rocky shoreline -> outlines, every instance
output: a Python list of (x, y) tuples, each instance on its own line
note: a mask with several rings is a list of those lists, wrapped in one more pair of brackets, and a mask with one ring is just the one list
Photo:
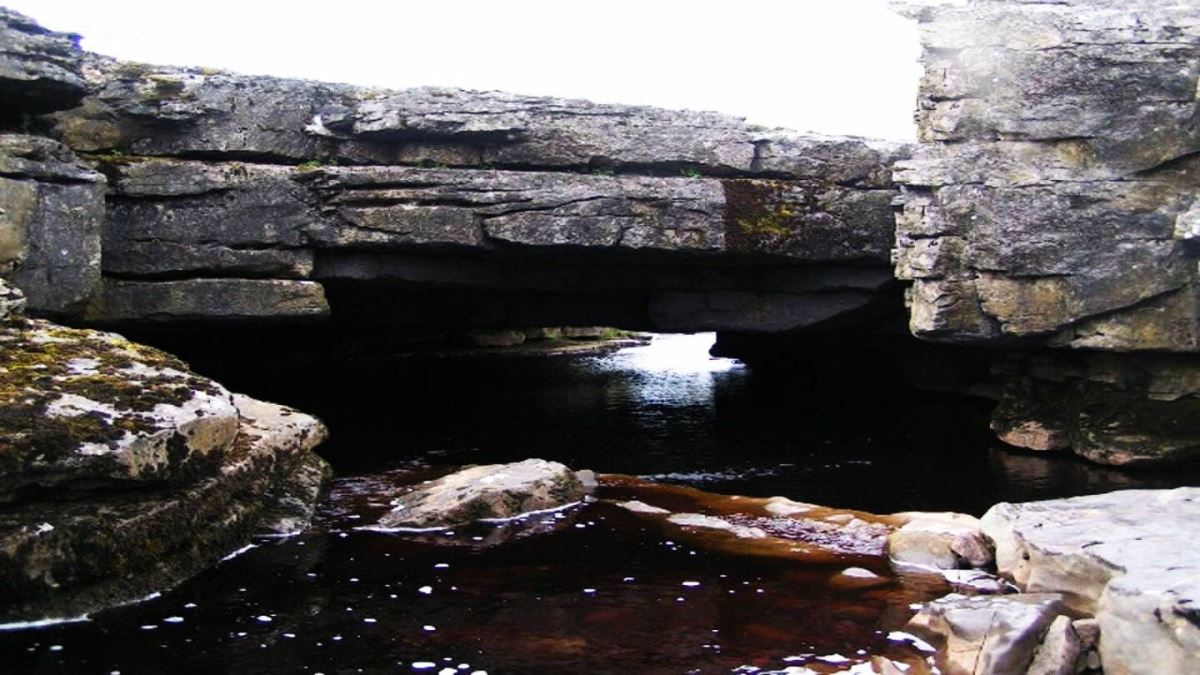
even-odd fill
[[(906, 3), (924, 44), (917, 145), (789, 134), (721, 115), (444, 89), (394, 91), (128, 63), (81, 51), (77, 36), (46, 30), (19, 13), (0, 12), (0, 624), (73, 617), (146, 597), (194, 575), (261, 536), (304, 530), (331, 476), (316, 450), (328, 431), (313, 415), (230, 392), (170, 355), (106, 329), (171, 326), (205, 337), (206, 326), (345, 327), (383, 336), (457, 334), (462, 354), (548, 355), (598, 353), (628, 344), (625, 336), (571, 336), (572, 326), (611, 325), (666, 331), (720, 331), (731, 355), (833, 342), (920, 340), (978, 348), (970, 357), (990, 366), (990, 380), (960, 387), (1000, 393), (991, 425), (1000, 441), (1027, 451), (1070, 451), (1100, 465), (1170, 467), (1200, 456), (1200, 102), (1200, 11), (1181, 2), (971, 0), (958, 4)], [(713, 548), (847, 565), (841, 584), (866, 584), (905, 565), (936, 569), (957, 593), (922, 607), (909, 627), (941, 648), (935, 660), (904, 665), (953, 673), (1186, 673), (1200, 671), (1200, 562), (1185, 539), (1200, 528), (1200, 489), (1134, 491), (992, 507), (979, 521), (963, 514), (866, 514), (780, 500), (719, 498), (608, 476), (599, 483), (623, 509)], [(560, 471), (559, 482), (531, 500), (500, 496), (501, 507), (462, 506), (473, 517), (510, 518), (584, 497), (583, 483)], [(898, 347), (899, 368), (920, 371), (930, 360)], [(382, 527), (428, 526), (395, 514)], [(486, 479), (477, 472), (454, 487), (466, 493)]]

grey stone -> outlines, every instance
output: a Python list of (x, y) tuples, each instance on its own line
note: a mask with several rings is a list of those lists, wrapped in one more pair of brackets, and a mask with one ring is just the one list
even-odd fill
[(943, 643), (938, 654), (939, 663), (949, 675), (1024, 675), (1029, 667), (1043, 635), (1052, 622), (1065, 611), (1059, 595), (1051, 593), (1025, 593), (1014, 595), (990, 595), (970, 597), (957, 594), (949, 595), (924, 605), (905, 629)]
[(25, 488), (85, 484), (178, 481), (217, 462), (238, 432), (238, 414), (229, 392), (214, 382), (192, 374), (183, 363), (159, 351), (131, 343), (115, 334), (65, 328), (39, 320), (5, 323), (0, 330), (0, 359), (4, 363), (0, 394), (0, 445), (4, 471), (0, 472), (0, 501), (14, 501)]
[(377, 526), (382, 529), (433, 528), (450, 526), (486, 519), (509, 519), (534, 511), (565, 506), (584, 498), (584, 487), (576, 473), (559, 463), (536, 459), (513, 463), (470, 467), (444, 477), (423, 483), (393, 499), (394, 508), (380, 519)]
[(1061, 614), (1051, 623), (1036, 650), (1026, 675), (1074, 675), (1081, 652), (1081, 642), (1073, 628), (1071, 618)]
[(55, 134), (79, 150), (121, 149), (140, 156), (221, 155), (303, 162), (311, 160), (357, 164), (431, 164), (473, 168), (493, 166), (645, 171), (677, 175), (683, 170), (715, 175), (760, 173), (875, 188), (890, 187), (890, 160), (908, 151), (904, 146), (865, 142), (860, 139), (805, 136), (749, 125), (739, 118), (719, 114), (591, 103), (584, 101), (440, 88), (418, 88), (399, 91), (241, 75), (203, 69), (150, 66), (91, 56), (89, 66), (96, 92), (78, 109), (55, 115)]
[[(321, 482), (328, 476), (328, 466), (309, 450), (325, 436), (324, 428), (311, 417), (239, 396), (238, 403), (256, 418), (244, 418), (236, 438), (224, 448), (219, 460), (187, 481), (164, 487), (134, 491), (86, 485), (82, 499), (35, 497), (7, 505), (0, 521), (0, 621), (16, 621), (69, 617), (135, 601), (173, 586), (245, 546), (256, 532), (279, 532), (300, 527), (312, 511)], [(267, 407), (280, 414), (263, 415)]]
[(907, 521), (889, 534), (887, 550), (889, 559), (895, 563), (931, 567), (937, 569), (951, 570), (966, 567), (980, 568), (989, 565), (992, 559), (991, 552), (980, 535), (978, 519), (965, 514), (951, 513), (920, 512), (894, 514)]
[[(1200, 108), (1195, 96), (1200, 58), (1200, 9), (1187, 3), (1155, 2), (1133, 6), (1113, 0), (1017, 3), (974, 0), (956, 5), (915, 5), (907, 11), (920, 22), (926, 72), (921, 87), (918, 121), (923, 145), (913, 159), (896, 163), (896, 180), (904, 186), (895, 253), (897, 276), (913, 283), (911, 328), (918, 337), (957, 342), (1002, 343), (1016, 339), (1086, 349), (1196, 352), (1200, 347), (1200, 323), (1197, 319), (1198, 272), (1191, 237), (1200, 136), (1190, 122)], [(1030, 429), (1025, 442), (1049, 447), (1058, 442)]]
[(26, 301), (22, 292), (18, 289), (9, 285), (2, 279), (0, 279), (0, 322), (7, 321), (19, 318), (23, 313), (26, 305)]
[(1100, 630), (1099, 651), (1106, 673), (1188, 673), (1200, 670), (1200, 628), (1194, 618), (1200, 590), (1200, 559), (1192, 547), (1180, 544), (1180, 533), (1194, 532), (1200, 524), (1200, 488), (1181, 488), (1173, 490), (1129, 490), (1089, 496), (1020, 504), (998, 503), (982, 519), (984, 532), (995, 542), (998, 571), (1014, 580), (1025, 591), (1063, 593), (1065, 603), (1076, 612), (1095, 616)]
[(191, 279), (179, 281), (124, 281), (108, 278), (86, 311), (85, 318), (97, 323), (136, 320), (155, 321), (206, 320), (268, 320), (319, 319), (328, 315), (329, 307), (322, 286), (317, 282), (267, 279)]
[(318, 419), (293, 409), (234, 393), (233, 400), (240, 417), (238, 442), (266, 449), (275, 456), (277, 478), (263, 496), (266, 507), (258, 523), (258, 532), (274, 535), (289, 535), (298, 533), (308, 527), (315, 512), (317, 504), (332, 476), (330, 466), (312, 451), (328, 437), (328, 431)]
[(87, 86), (81, 74), (83, 54), (79, 46), (79, 35), (54, 32), (43, 28), (30, 18), (6, 8), (0, 8), (0, 98), (4, 104), (0, 116), (16, 113), (40, 113), (72, 107), (87, 93)]
[(1013, 357), (996, 366), (1005, 383), (999, 403), (992, 415), (992, 428), (1005, 443), (1032, 450), (1067, 449), (1098, 464), (1123, 465), (1182, 462), (1200, 454), (1200, 365), (1189, 355), (1143, 354), (1062, 354), (1046, 353), (1026, 358)]
[(77, 313), (92, 295), (99, 281), (101, 252), (100, 229), (104, 212), (104, 177), (79, 163), (66, 147), (49, 139), (17, 134), (0, 134), (0, 272), (25, 293), (30, 313), (53, 316), (62, 316)]

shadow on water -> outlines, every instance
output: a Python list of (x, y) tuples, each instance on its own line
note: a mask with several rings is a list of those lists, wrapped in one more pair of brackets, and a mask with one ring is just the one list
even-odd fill
[(803, 664), (829, 668), (877, 654), (912, 660), (922, 655), (895, 634), (911, 614), (909, 605), (946, 592), (941, 582), (895, 575), (868, 586), (846, 588), (830, 581), (841, 569), (690, 548), (644, 520), (604, 502), (559, 513), (552, 532), (493, 545), (478, 527), (417, 538), (358, 530), (386, 506), (387, 490), (428, 476), (429, 467), (541, 457), (603, 472), (628, 474), (725, 493), (771, 496), (877, 512), (951, 509), (979, 514), (991, 503), (1187, 482), (1188, 477), (1127, 474), (1064, 459), (997, 450), (987, 427), (989, 401), (912, 392), (888, 382), (811, 380), (759, 372), (705, 354), (712, 336), (664, 336), (649, 345), (599, 357), (524, 358), (471, 356), (239, 362), (187, 344), (167, 345), (232, 389), (321, 415), (334, 434), (322, 451), (340, 476), (312, 531), (289, 539), (266, 541), (156, 599), (99, 614), (88, 622), (0, 634), (0, 653), (11, 672), (487, 672), (496, 673), (635, 672), (741, 672)]

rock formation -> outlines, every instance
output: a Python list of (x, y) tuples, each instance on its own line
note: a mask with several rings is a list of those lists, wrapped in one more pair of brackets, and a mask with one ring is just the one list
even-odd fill
[(392, 500), (393, 508), (379, 520), (378, 527), (382, 529), (417, 529), (442, 528), (484, 520), (500, 520), (516, 518), (532, 512), (564, 507), (580, 501), (585, 493), (584, 485), (576, 473), (561, 463), (529, 458), (520, 462), (469, 467), (460, 471), (419, 485)]
[(1200, 525), (1200, 488), (1182, 488), (1168, 491), (1130, 490), (1076, 498), (994, 506), (982, 519), (984, 533), (995, 542), (997, 569), (1027, 591), (1060, 593), (1069, 609), (1096, 619), (1099, 631), (1099, 650), (1105, 673), (1188, 673), (1200, 670), (1200, 626), (1196, 607), (1200, 600), (1200, 570), (1194, 550), (1180, 541)]
[[(109, 324), (152, 321), (320, 320), (330, 315), (388, 319), (402, 328), (508, 329), (531, 325), (614, 325), (646, 329), (787, 331), (893, 300), (888, 254), (893, 242), (891, 162), (909, 151), (902, 145), (798, 135), (752, 126), (724, 115), (435, 88), (395, 91), (128, 63), (79, 51), (70, 38), (47, 33), (16, 13), (0, 16), (0, 29), (53, 55), (61, 94), (59, 112), (23, 108), (20, 127), (54, 138), (6, 137), (0, 144), (0, 177), (15, 180), (6, 199), (28, 204), (13, 224), (8, 259), (22, 261), (18, 278), (34, 314)], [(17, 69), (49, 87), (48, 60), (31, 62), (30, 49), (5, 54)]]
[(26, 307), (44, 317), (79, 318), (98, 298), (106, 202), (106, 177), (84, 164), (65, 145), (43, 136), (12, 132), (29, 126), (34, 115), (76, 105), (88, 90), (76, 37), (46, 31), (24, 17), (0, 8), (0, 312), (0, 586), (0, 622), (72, 616), (141, 598), (177, 583), (245, 545), (255, 533), (288, 534), (306, 527), (330, 469), (312, 450), (327, 433), (313, 416), (231, 393), (217, 383), (193, 373), (179, 359), (111, 333), (72, 328), (22, 316)]
[(40, 320), (9, 316), (0, 326), (0, 531), (0, 621), (52, 616), (71, 616), (141, 597), (176, 583), (246, 544), (253, 533), (292, 533), (306, 526), (329, 471), (327, 465), (311, 451), (327, 433), (319, 421), (296, 411), (233, 394), (168, 355), (105, 332), (65, 328)]
[[(906, 11), (920, 22), (926, 73), (921, 83), (917, 117), (922, 144), (912, 159), (896, 163), (896, 177), (904, 188), (895, 255), (897, 277), (910, 282), (911, 332), (929, 340), (1036, 350), (1030, 358), (1009, 360), (1002, 371), (1009, 383), (993, 426), (1007, 443), (1038, 450), (1070, 447), (1091, 460), (1112, 464), (1183, 459), (1200, 451), (1197, 427), (1196, 353), (1200, 350), (1200, 283), (1196, 227), (1200, 206), (1200, 106), (1196, 94), (1200, 71), (1200, 12), (1193, 3), (1158, 1), (1133, 5), (1115, 0), (1070, 0), (1056, 3), (974, 0), (957, 5), (911, 4)], [(1067, 351), (1106, 352), (1104, 357), (1062, 354)]]

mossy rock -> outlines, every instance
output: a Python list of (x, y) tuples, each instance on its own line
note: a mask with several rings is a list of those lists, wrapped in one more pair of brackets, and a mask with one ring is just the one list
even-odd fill
[(133, 481), (168, 481), (188, 479), (220, 459), (219, 454), (232, 442), (237, 430), (237, 409), (225, 388), (191, 372), (183, 362), (155, 349), (135, 344), (113, 333), (65, 328), (39, 320), (17, 320), (0, 325), (0, 502), (11, 501), (23, 490)]

